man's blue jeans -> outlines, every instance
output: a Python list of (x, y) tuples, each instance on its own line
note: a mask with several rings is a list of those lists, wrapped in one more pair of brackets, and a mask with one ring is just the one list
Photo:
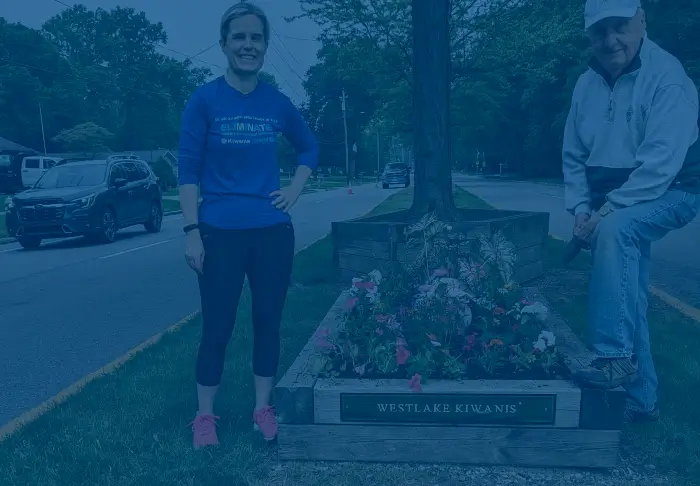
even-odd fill
[(594, 233), (591, 245), (593, 260), (588, 303), (592, 348), (599, 357), (615, 358), (636, 356), (639, 368), (637, 380), (626, 387), (628, 394), (628, 408), (641, 412), (651, 412), (656, 405), (658, 382), (651, 353), (648, 323), (646, 315), (649, 295), (649, 272), (652, 242), (660, 240), (670, 231), (682, 228), (693, 220), (700, 210), (700, 195), (693, 194), (678, 190), (669, 190), (660, 198), (615, 211), (605, 216), (599, 223)]

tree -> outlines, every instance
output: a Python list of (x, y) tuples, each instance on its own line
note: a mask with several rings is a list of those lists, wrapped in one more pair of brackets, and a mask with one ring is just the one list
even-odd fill
[(435, 211), (438, 217), (445, 221), (455, 220), (457, 213), (452, 194), (449, 108), (450, 88), (450, 47), (449, 30), (450, 0), (412, 0), (413, 38), (413, 76), (415, 171), (415, 184), (414, 197), (411, 211), (417, 215)]
[(92, 122), (88, 122), (76, 126), (72, 128), (63, 130), (57, 135), (52, 138), (52, 141), (58, 143), (66, 150), (70, 151), (94, 153), (109, 151), (109, 144), (114, 138), (114, 134)]

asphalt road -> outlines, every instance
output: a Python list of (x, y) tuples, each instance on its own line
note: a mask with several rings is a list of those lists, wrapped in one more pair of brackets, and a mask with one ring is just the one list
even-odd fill
[[(453, 181), (498, 209), (550, 212), (550, 233), (561, 238), (570, 239), (574, 218), (564, 210), (563, 187), (545, 184), (487, 179), (459, 174), (453, 174)], [(684, 228), (670, 233), (663, 239), (654, 244), (652, 251), (652, 285), (695, 307), (700, 307), (700, 254), (697, 250), (700, 242), (700, 217)]]
[[(17, 244), (0, 245), (0, 427), (28, 409), (33, 408), (86, 375), (100, 368), (200, 308), (196, 277), (183, 261), (184, 238), (181, 216), (165, 217), (162, 232), (148, 235), (142, 228), (123, 230), (112, 245), (89, 245), (82, 238), (46, 243), (38, 251), (24, 251)], [(341, 189), (303, 195), (292, 211), (298, 250), (309, 245), (330, 232), (330, 222), (362, 216), (396, 191), (379, 189), (369, 184), (355, 187), (353, 196)]]

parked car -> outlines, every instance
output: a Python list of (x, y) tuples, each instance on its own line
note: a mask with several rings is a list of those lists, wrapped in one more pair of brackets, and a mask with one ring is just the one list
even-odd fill
[(163, 223), (162, 194), (155, 176), (146, 163), (136, 160), (90, 160), (59, 164), (48, 170), (33, 187), (12, 197), (7, 204), (6, 225), (9, 234), (15, 236), (23, 248), (38, 248), (43, 239), (82, 236), (106, 243), (114, 241), (117, 231), (122, 228), (143, 224), (148, 232), (159, 232)]
[(10, 151), (0, 152), (0, 194), (6, 193), (7, 194), (18, 192), (24, 189), (22, 181), (22, 163), (25, 157), (30, 156), (36, 153), (28, 150), (26, 151)]
[(33, 187), (46, 171), (55, 166), (62, 159), (58, 158), (45, 156), (31, 156), (23, 158), (21, 169), (22, 171), (21, 176), (23, 188), (29, 188)]
[(391, 163), (386, 165), (381, 176), (381, 182), (384, 189), (388, 188), (392, 185), (401, 185), (405, 187), (410, 187), (410, 172), (408, 166), (403, 163)]

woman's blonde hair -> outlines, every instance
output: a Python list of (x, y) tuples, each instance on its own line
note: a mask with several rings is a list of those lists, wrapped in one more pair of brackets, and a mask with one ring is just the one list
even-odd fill
[(221, 18), (220, 31), (221, 40), (226, 41), (229, 33), (231, 21), (248, 15), (254, 15), (259, 18), (263, 26), (263, 31), (265, 44), (269, 44), (270, 32), (270, 27), (268, 19), (263, 10), (254, 4), (247, 2), (242, 2), (234, 5), (227, 10)]

